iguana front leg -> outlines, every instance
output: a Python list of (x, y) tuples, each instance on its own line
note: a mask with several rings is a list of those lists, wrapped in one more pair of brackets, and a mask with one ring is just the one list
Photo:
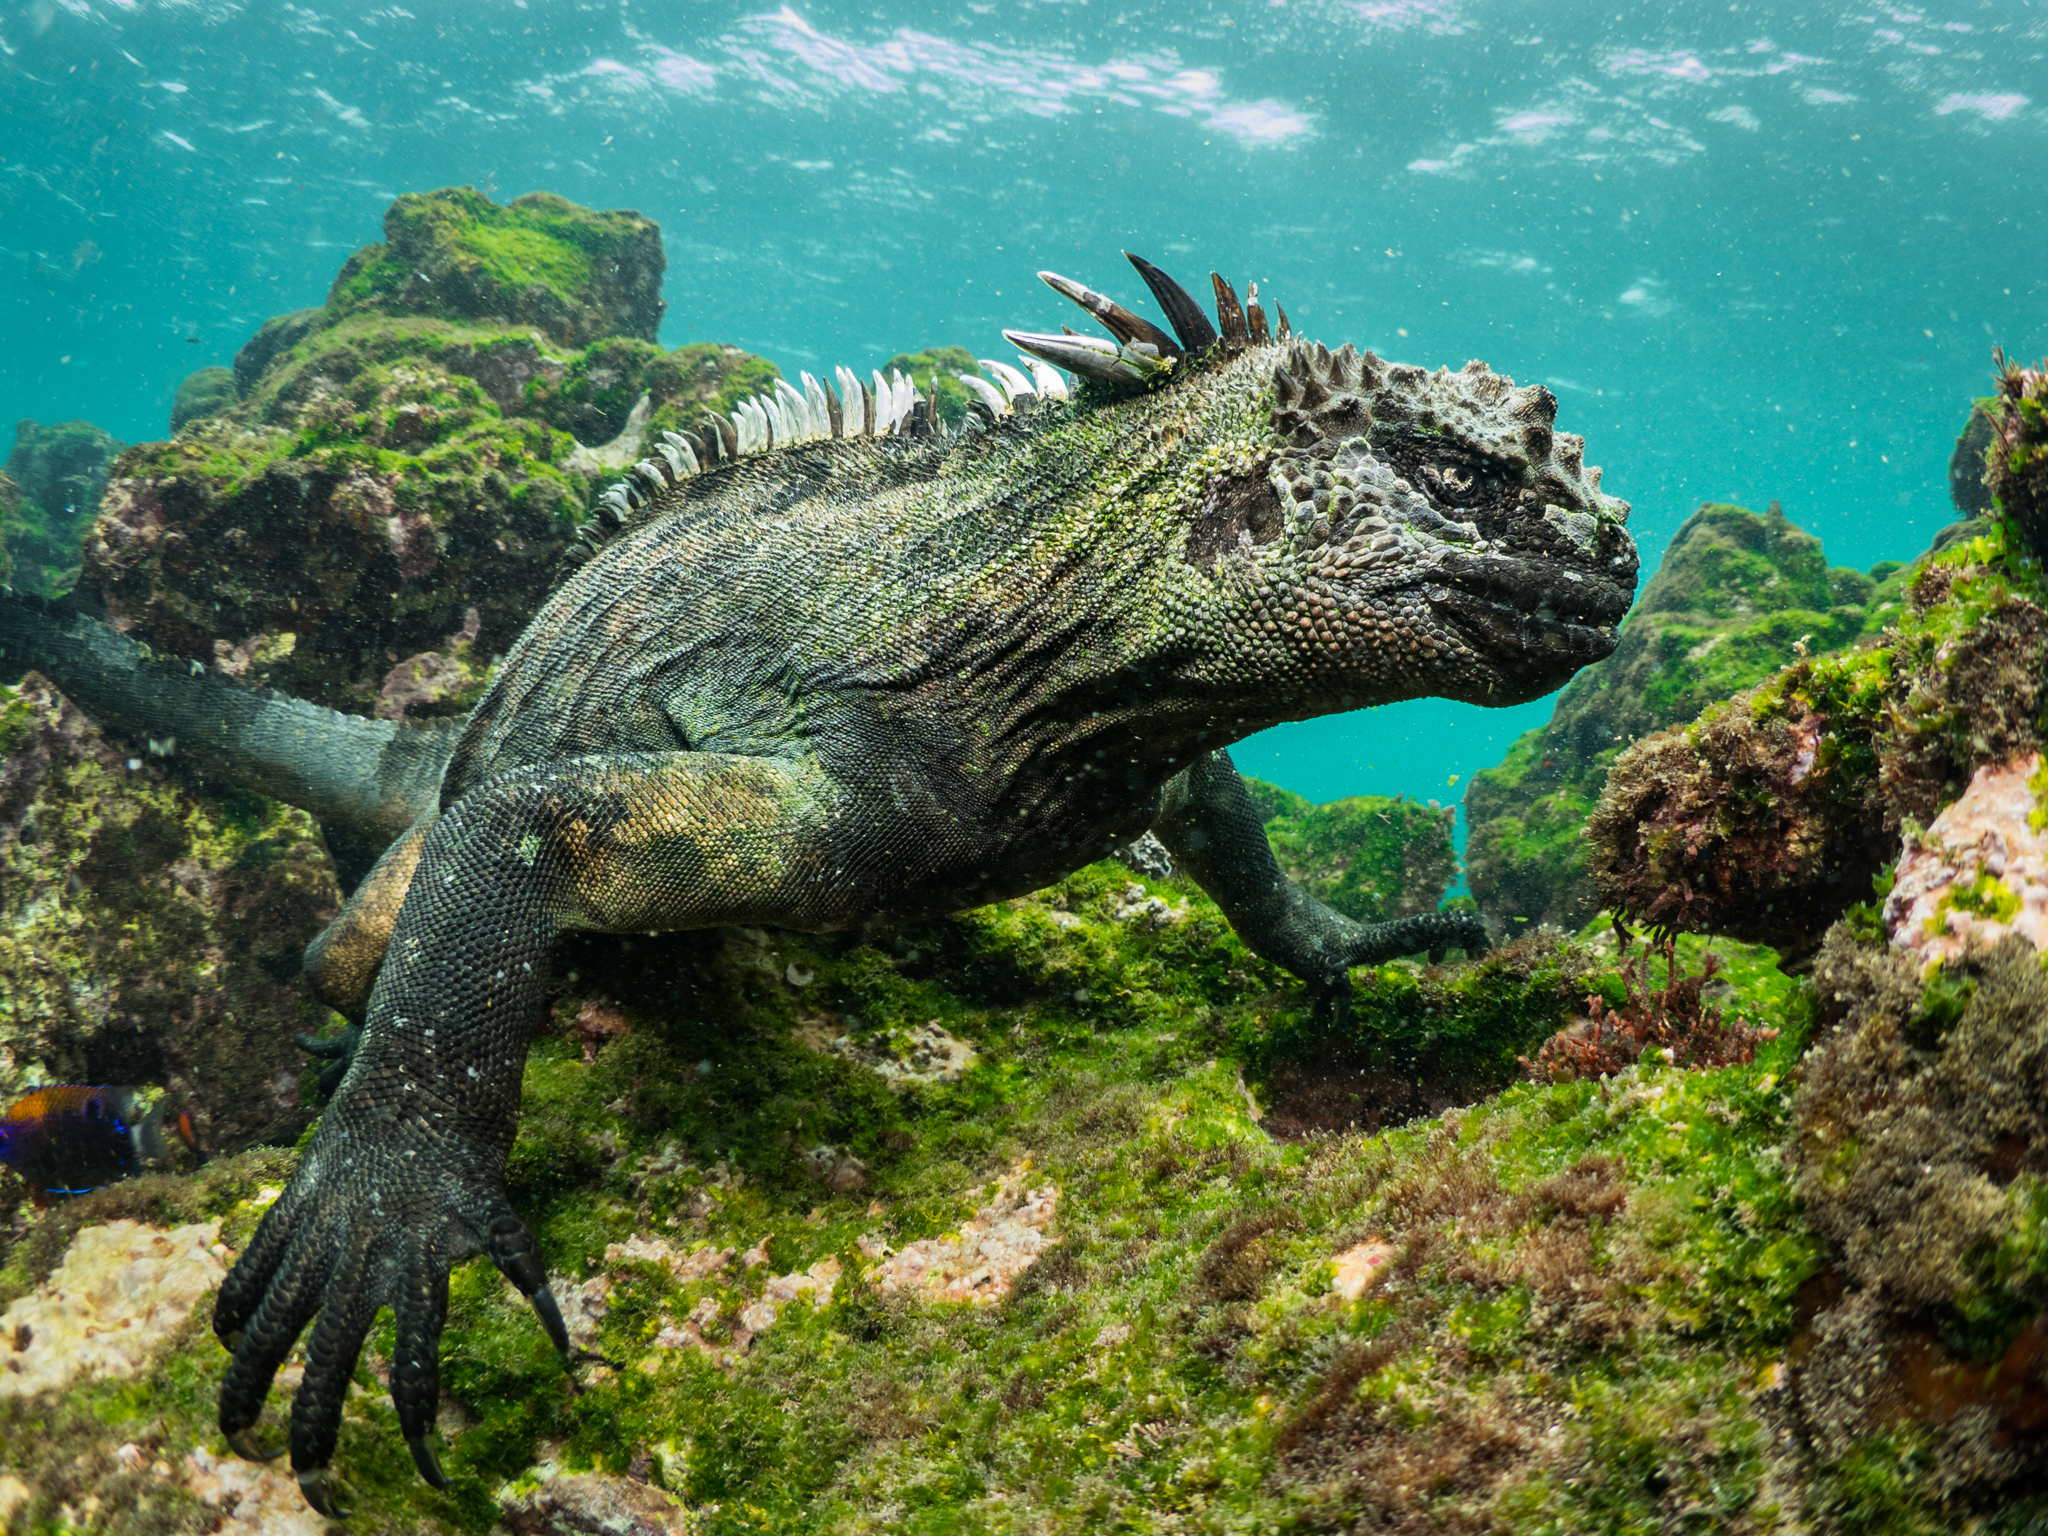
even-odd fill
[(390, 1379), (400, 1424), (423, 1477), (445, 1485), (427, 1440), (438, 1402), (438, 1352), (451, 1264), (484, 1251), (530, 1299), (559, 1351), (569, 1342), (533, 1238), (504, 1195), (504, 1168), (515, 1133), (526, 1044), (544, 993), (551, 942), (564, 927), (623, 932), (773, 921), (783, 926), (832, 925), (844, 800), (818, 769), (764, 759), (681, 753), (580, 759), (506, 773), (447, 808), (424, 834), (369, 1005), (361, 1044), (296, 1174), (221, 1287), (214, 1327), (234, 1356), (221, 1387), (220, 1426), (238, 1452), (257, 1454), (248, 1434), (287, 1351), (317, 1311), (291, 1422), (290, 1455), (309, 1503), (325, 1514), (336, 1509), (326, 1476), (353, 1367), (378, 1309), (394, 1308), (398, 1343)]
[(1177, 860), (1218, 905), (1250, 949), (1303, 978), (1340, 1017), (1348, 1009), (1351, 967), (1424, 951), (1436, 954), (1451, 947), (1481, 952), (1490, 946), (1479, 916), (1469, 912), (1428, 913), (1372, 924), (1360, 923), (1318, 901), (1281, 873), (1248, 792), (1225, 751), (1202, 757), (1168, 782), (1153, 830)]

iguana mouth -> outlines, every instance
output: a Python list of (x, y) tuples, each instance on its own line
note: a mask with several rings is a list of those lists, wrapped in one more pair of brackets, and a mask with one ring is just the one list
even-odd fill
[(1562, 569), (1548, 562), (1505, 556), (1481, 556), (1450, 552), (1423, 591), (1430, 603), (1488, 648), (1528, 649), (1532, 634), (1543, 637), (1535, 652), (1566, 655), (1577, 665), (1608, 655), (1615, 642), (1614, 627), (1628, 610), (1631, 592), (1598, 575)]

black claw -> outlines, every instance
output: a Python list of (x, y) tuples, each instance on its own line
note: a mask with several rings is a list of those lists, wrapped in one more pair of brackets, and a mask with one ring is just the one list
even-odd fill
[(253, 1429), (245, 1428), (226, 1433), (224, 1437), (231, 1450), (242, 1459), (258, 1463), (272, 1460), (282, 1453), (283, 1447), (264, 1449), (255, 1438)]
[(423, 1435), (407, 1439), (407, 1443), (421, 1477), (432, 1487), (438, 1490), (445, 1490), (452, 1484), (439, 1465), (434, 1452), (427, 1438)]
[(339, 1491), (339, 1484), (330, 1484), (328, 1469), (323, 1467), (299, 1471), (297, 1477), (303, 1497), (316, 1512), (330, 1519), (345, 1519), (350, 1512), (348, 1507), (341, 1504), (336, 1496)]
[(543, 1283), (530, 1293), (528, 1299), (559, 1355), (567, 1362), (572, 1360), (573, 1356), (565, 1322), (550, 1287)]

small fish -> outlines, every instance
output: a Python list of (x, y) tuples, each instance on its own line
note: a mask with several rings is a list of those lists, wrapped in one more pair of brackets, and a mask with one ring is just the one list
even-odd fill
[[(23, 1179), (38, 1205), (48, 1197), (84, 1194), (138, 1172), (168, 1154), (164, 1131), (168, 1104), (160, 1090), (108, 1086), (54, 1085), (33, 1090), (14, 1102), (0, 1118), (0, 1159)], [(179, 1138), (197, 1150), (189, 1112), (179, 1112), (172, 1121)]]

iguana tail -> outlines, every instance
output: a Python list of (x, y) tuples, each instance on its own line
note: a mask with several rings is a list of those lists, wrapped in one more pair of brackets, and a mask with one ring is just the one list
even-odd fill
[(301, 807), (329, 826), (381, 849), (437, 803), (442, 774), (464, 724), (460, 719), (421, 726), (353, 717), (266, 689), (244, 688), (191, 660), (161, 656), (106, 626), (33, 595), (0, 588), (0, 675), (13, 680), (30, 668), (41, 672), (108, 731), (163, 754), (173, 754), (228, 782)]

